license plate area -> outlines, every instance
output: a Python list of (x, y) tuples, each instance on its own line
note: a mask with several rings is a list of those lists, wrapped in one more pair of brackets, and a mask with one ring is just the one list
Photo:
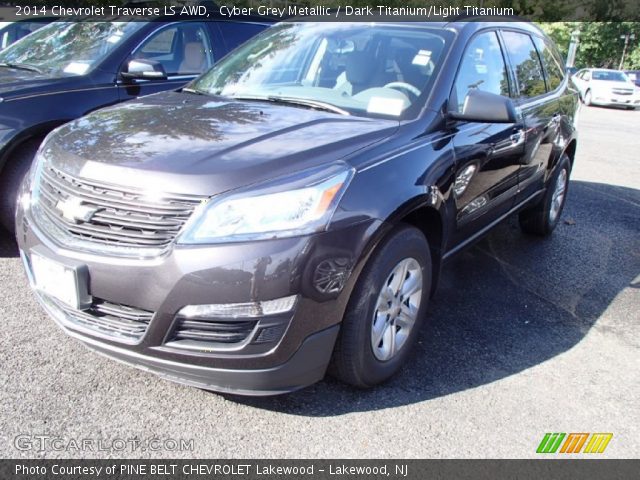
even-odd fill
[(39, 291), (75, 309), (85, 309), (91, 305), (91, 298), (88, 292), (88, 270), (85, 264), (72, 264), (55, 260), (37, 251), (32, 251), (30, 255), (30, 263), (34, 286)]

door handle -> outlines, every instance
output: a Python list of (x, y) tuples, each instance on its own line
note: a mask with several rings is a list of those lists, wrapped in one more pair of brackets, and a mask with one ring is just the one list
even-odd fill
[(524, 141), (525, 137), (525, 133), (524, 129), (520, 128), (515, 131), (514, 132), (510, 137), (511, 142), (513, 147), (525, 142)]
[(544, 129), (544, 133), (547, 134), (551, 130), (552, 132), (556, 130), (560, 123), (561, 117), (561, 116), (558, 112), (551, 117), (551, 119)]

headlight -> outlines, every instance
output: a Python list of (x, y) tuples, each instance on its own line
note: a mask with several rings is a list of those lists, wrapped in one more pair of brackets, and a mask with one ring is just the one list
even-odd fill
[(48, 145), (51, 138), (58, 129), (56, 128), (47, 134), (40, 145), (34, 157), (28, 176), (29, 186), (31, 190), (32, 199), (32, 203), (35, 203), (39, 197), (39, 178), (45, 164), (51, 155), (51, 150)]
[(21, 192), (19, 200), (22, 208), (25, 211), (29, 210), (32, 206), (36, 204), (39, 199), (40, 193), (39, 183), (38, 179), (43, 166), (44, 160), (43, 149), (44, 141), (35, 154), (33, 161), (23, 183), (20, 188)]
[(45, 143), (44, 141), (43, 143), (37, 152), (32, 163), (28, 176), (29, 188), (31, 192), (31, 204), (33, 205), (38, 202), (40, 194), (40, 185), (39, 178), (45, 162), (46, 160), (43, 147)]
[(330, 171), (309, 170), (275, 182), (218, 198), (214, 197), (197, 211), (178, 240), (179, 244), (206, 244), (288, 237), (311, 233), (325, 229), (353, 175), (353, 170), (341, 165), (332, 167)]

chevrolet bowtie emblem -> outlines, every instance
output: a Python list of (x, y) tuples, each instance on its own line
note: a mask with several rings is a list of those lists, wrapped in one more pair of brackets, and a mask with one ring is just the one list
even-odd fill
[(88, 222), (99, 209), (93, 206), (88, 205), (84, 205), (81, 199), (74, 197), (70, 197), (60, 201), (56, 204), (56, 208), (61, 212), (63, 217), (74, 222)]

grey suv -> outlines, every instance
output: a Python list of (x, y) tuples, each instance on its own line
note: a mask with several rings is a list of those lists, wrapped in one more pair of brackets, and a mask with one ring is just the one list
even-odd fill
[(43, 307), (67, 333), (102, 353), (173, 380), (208, 389), (254, 395), (289, 392), (322, 379), (327, 371), (353, 386), (370, 387), (390, 378), (405, 362), (424, 321), (428, 299), (434, 294), (443, 262), (517, 211), (524, 232), (546, 236), (555, 228), (565, 202), (576, 146), (576, 92), (570, 90), (561, 57), (548, 39), (531, 24), (445, 23), (441, 24), (281, 24), (260, 34), (181, 90), (157, 94), (98, 111), (58, 128), (45, 139), (20, 193), (16, 227), (20, 249), (29, 279)]

